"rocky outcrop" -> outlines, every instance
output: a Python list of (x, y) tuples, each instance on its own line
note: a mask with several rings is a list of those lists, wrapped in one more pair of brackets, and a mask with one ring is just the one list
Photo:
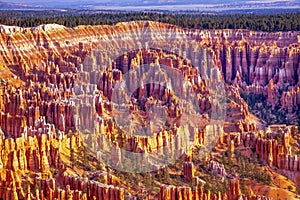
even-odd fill
[(76, 191), (82, 191), (83, 195), (85, 195), (87, 199), (94, 199), (98, 200), (105, 199), (116, 200), (120, 200), (124, 199), (124, 189), (116, 187), (112, 185), (109, 185), (101, 184), (97, 182), (89, 181), (88, 179), (79, 177), (71, 177), (67, 175), (63, 175), (63, 184), (65, 187), (69, 186), (69, 189)]
[(68, 199), (76, 200), (93, 199), (98, 200), (102, 199), (115, 200), (120, 200), (124, 199), (124, 190), (120, 188), (109, 185), (102, 184), (93, 181), (89, 181), (87, 178), (73, 177), (63, 174), (60, 178), (61, 181), (57, 183), (56, 179), (52, 178), (48, 179), (42, 178), (36, 178), (34, 181), (34, 187), (37, 188), (36, 194), (34, 195), (28, 193), (31, 199), (41, 200), (42, 199), (51, 199), (70, 200)]
[(41, 134), (43, 135), (33, 137), (31, 136), (14, 139), (11, 138), (2, 140), (2, 164), (5, 169), (15, 171), (20, 171), (18, 170), (25, 171), (29, 170), (32, 171), (38, 171), (48, 173), (50, 169), (50, 165), (55, 166), (59, 165), (58, 153), (58, 149), (54, 141), (47, 139), (47, 134)]
[(159, 196), (158, 194), (158, 199), (161, 200), (169, 199), (173, 200), (178, 199), (196, 199), (203, 200), (207, 199), (216, 200), (223, 200), (227, 199), (234, 200), (243, 199), (248, 200), (256, 200), (260, 199), (265, 200), (270, 200), (272, 199), (267, 197), (261, 196), (253, 196), (247, 195), (249, 196), (242, 195), (240, 190), (239, 181), (236, 179), (232, 179), (229, 183), (228, 189), (227, 189), (226, 193), (222, 194), (219, 191), (217, 194), (213, 194), (210, 190), (204, 190), (203, 187), (196, 187), (192, 189), (193, 188), (187, 187), (178, 187), (170, 185), (165, 185), (161, 186)]
[(213, 194), (212, 195), (210, 191), (204, 192), (202, 187), (198, 189), (198, 188), (193, 191), (192, 190), (190, 187), (179, 187), (167, 185), (161, 187), (160, 192), (158, 198), (159, 200), (172, 199), (170, 200), (181, 199), (201, 199), (199, 200), (206, 199), (211, 199), (215, 200), (217, 199), (221, 199), (222, 197), (221, 193), (217, 194), (219, 195)]
[[(299, 108), (299, 89), (297, 85), (299, 78), (299, 55), (298, 32), (274, 33), (256, 32), (244, 30), (182, 30), (181, 28), (170, 25), (153, 22), (136, 22), (134, 23), (120, 23), (116, 27), (110, 26), (97, 26), (93, 27), (81, 26), (71, 29), (57, 25), (44, 25), (34, 28), (14, 28), (3, 26), (1, 29), (1, 56), (5, 65), (8, 67), (14, 66), (17, 75), (22, 77), (32, 74), (33, 71), (52, 72), (58, 72), (75, 71), (89, 50), (100, 44), (101, 46), (101, 40), (109, 40), (111, 34), (120, 34), (125, 31), (129, 31), (133, 38), (138, 38), (143, 34), (142, 30), (149, 29), (159, 34), (166, 32), (173, 32), (186, 35), (193, 40), (199, 41), (199, 44), (214, 53), (215, 63), (222, 69), (224, 79), (229, 83), (236, 81), (241, 88), (246, 92), (253, 92), (252, 87), (261, 87), (261, 89), (255, 91), (255, 94), (261, 94), (265, 96), (270, 104), (279, 104), (281, 108), (293, 112)], [(129, 49), (137, 44), (124, 40), (124, 45)], [(109, 43), (118, 47), (114, 53), (118, 53), (120, 45), (113, 41)], [(97, 58), (104, 60), (107, 53)], [(281, 95), (280, 90), (287, 92)], [(134, 64), (140, 64), (137, 60)], [(271, 80), (270, 86), (267, 86)], [(26, 44), (26, 48), (22, 45)], [(4, 52), (12, 52), (7, 54)], [(290, 85), (290, 89), (286, 88)]]
[[(119, 23), (115, 26), (81, 26), (71, 29), (57, 25), (43, 25), (34, 28), (0, 27), (0, 55), (3, 61), (0, 76), (0, 163), (1, 177), (0, 198), (7, 199), (124, 199), (124, 191), (118, 187), (115, 181), (108, 177), (104, 184), (65, 174), (61, 177), (54, 177), (50, 170), (54, 168), (61, 173), (73, 164), (63, 162), (61, 153), (70, 151), (78, 152), (85, 142), (98, 157), (105, 157), (100, 150), (105, 150), (112, 155), (111, 162), (117, 165), (122, 162), (122, 150), (139, 153), (149, 154), (155, 152), (167, 153), (177, 150), (183, 153), (191, 143), (195, 146), (210, 146), (206, 142), (225, 132), (239, 132), (238, 136), (221, 138), (220, 143), (228, 144), (232, 153), (240, 146), (256, 148), (257, 152), (269, 165), (288, 171), (298, 172), (300, 165), (297, 156), (291, 156), (288, 134), (281, 137), (249, 135), (257, 130), (257, 125), (249, 119), (248, 104), (241, 98), (240, 93), (260, 95), (275, 109), (285, 110), (292, 115), (299, 111), (300, 97), (299, 79), (300, 75), (298, 32), (278, 33), (267, 33), (242, 30), (186, 30), (170, 25), (153, 22)], [(221, 193), (213, 194), (200, 188), (193, 190), (188, 187), (165, 186), (161, 188), (160, 199), (176, 198), (223, 199)], [(212, 112), (222, 114), (223, 105), (212, 98), (222, 77), (226, 82), (225, 86), (227, 112), (224, 127), (208, 125)], [(121, 127), (117, 117), (122, 118), (126, 122), (132, 121), (126, 113), (114, 113), (114, 103), (123, 106), (134, 116), (132, 120), (139, 123), (139, 127), (125, 126)], [(39, 191), (32, 185), (25, 189), (21, 187), (22, 180), (20, 174), (29, 172), (42, 177), (33, 179)], [(129, 95), (121, 90), (112, 90), (124, 79), (129, 70), (136, 70), (128, 79), (128, 87), (133, 90)], [(238, 199), (241, 195), (237, 181), (231, 181), (226, 196), (230, 199)], [(183, 174), (187, 182), (194, 179), (194, 165), (187, 159), (183, 166)], [(227, 176), (224, 167), (215, 163), (209, 163), (209, 169), (221, 176)], [(165, 66), (172, 70), (170, 77), (166, 77), (161, 66)], [(166, 84), (147, 82), (147, 75)], [(173, 40), (182, 35), (188, 42)], [(184, 114), (193, 115), (193, 120), (184, 118)], [(142, 65), (150, 65), (149, 70), (139, 67)], [(156, 124), (149, 122), (154, 119), (158, 119)], [(77, 132), (83, 132), (80, 139)], [(193, 105), (198, 105), (194, 113)], [(174, 88), (168, 87), (171, 81)], [(182, 98), (191, 102), (180, 101)], [(137, 132), (145, 134), (137, 136)], [(199, 127), (191, 126), (196, 123)], [(179, 74), (183, 79), (178, 79)], [(278, 138), (282, 141), (279, 145)]]
[(211, 171), (216, 174), (223, 178), (225, 178), (227, 175), (226, 171), (223, 164), (221, 164), (216, 161), (209, 161), (208, 165), (207, 163), (207, 168), (210, 172)]
[(195, 175), (194, 176), (195, 171), (193, 162), (184, 162), (183, 167), (183, 174), (186, 181), (189, 182), (193, 179)]
[[(259, 158), (263, 160), (268, 166), (276, 168), (282, 171), (280, 172), (296, 182), (296, 184), (300, 184), (299, 180), (300, 174), (300, 163), (297, 155), (292, 154), (290, 141), (292, 137), (291, 135), (294, 130), (293, 126), (279, 125), (271, 125), (266, 129), (266, 133), (259, 133), (255, 134), (245, 133), (238, 136), (242, 139), (240, 144), (236, 139), (230, 141), (235, 141), (234, 145), (240, 148), (251, 148), (255, 149), (255, 154), (259, 155)], [(234, 137), (237, 138), (237, 136)]]

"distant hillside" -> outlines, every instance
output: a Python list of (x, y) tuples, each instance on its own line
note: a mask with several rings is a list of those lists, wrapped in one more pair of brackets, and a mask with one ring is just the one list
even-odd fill
[[(259, 10), (265, 13), (283, 12), (283, 10), (300, 10), (300, 2), (295, 0), (243, 0), (239, 1), (233, 0), (192, 0), (188, 1), (182, 0), (126, 0), (122, 1), (118, 0), (103, 0), (83, 1), (73, 0), (57, 1), (44, 0), (46, 1), (38, 0), (31, 0), (27, 1), (23, 0), (6, 0), (0, 4), (0, 9), (5, 10), (14, 10), (18, 9), (24, 10), (47, 9), (55, 9), (98, 10), (167, 10), (172, 11), (177, 10), (191, 10), (203, 12), (233, 13), (252, 12)], [(20, 2), (27, 2), (25, 3), (18, 3)]]
[(266, 31), (270, 32), (281, 31), (300, 31), (300, 17), (299, 13), (283, 14), (266, 14), (262, 15), (248, 14), (224, 14), (216, 15), (196, 13), (187, 11), (183, 13), (179, 12), (138, 12), (96, 11), (79, 11), (75, 10), (65, 11), (47, 11), (1, 11), (0, 24), (25, 27), (32, 27), (44, 24), (54, 23), (70, 27), (74, 27), (80, 25), (113, 25), (119, 22), (132, 21), (157, 21), (172, 24), (186, 28), (209, 29), (245, 29), (257, 31)]
[(48, 8), (45, 6), (38, 5), (34, 5), (19, 3), (3, 2), (0, 2), (0, 10), (21, 10), (28, 9), (26, 10), (30, 9), (35, 10), (35, 9)]

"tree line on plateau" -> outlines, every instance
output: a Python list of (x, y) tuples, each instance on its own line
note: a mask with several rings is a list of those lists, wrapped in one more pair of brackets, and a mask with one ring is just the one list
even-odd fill
[(300, 31), (300, 13), (276, 14), (221, 14), (217, 15), (213, 14), (204, 14), (188, 12), (181, 13), (161, 12), (118, 12), (100, 11), (96, 12), (92, 11), (87, 11), (81, 12), (72, 10), (74, 11), (63, 12), (59, 11), (0, 11), (0, 24), (24, 27), (32, 27), (44, 24), (54, 23), (70, 27), (75, 27), (79, 25), (113, 25), (119, 22), (146, 20), (162, 22), (180, 26), (186, 28), (209, 29), (247, 29), (257, 31), (266, 31), (270, 32), (281, 31)]

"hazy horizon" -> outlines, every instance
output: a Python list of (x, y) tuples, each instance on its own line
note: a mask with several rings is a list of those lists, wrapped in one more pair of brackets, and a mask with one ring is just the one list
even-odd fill
[(224, 12), (235, 10), (237, 11), (242, 10), (252, 11), (255, 10), (265, 10), (263, 9), (279, 11), (284, 9), (299, 10), (300, 12), (300, 3), (296, 0), (242, 0), (238, 1), (234, 0), (189, 0), (188, 2), (184, 0), (81, 0), (83, 1), (75, 0), (67, 0), (63, 1), (55, 0), (54, 1), (46, 0), (0, 0), (1, 4), (0, 9), (4, 10), (6, 9), (10, 10), (19, 9), (74, 9), (100, 10), (102, 9), (109, 10), (171, 10), (169, 11), (178, 10), (193, 10), (209, 12), (219, 12), (226, 11)]
[(203, 0), (189, 0), (191, 1), (187, 2), (184, 0), (91, 0), (93, 1), (87, 0), (66, 0), (62, 1), (56, 0), (54, 1), (46, 0), (3, 0), (0, 2), (19, 3), (29, 4), (32, 3), (59, 3), (84, 3), (82, 2), (91, 3), (121, 3), (119, 4), (126, 3), (145, 3), (149, 4), (153, 3), (162, 4), (173, 4), (171, 3), (193, 4), (197, 3), (202, 4), (209, 4), (214, 3), (225, 4), (230, 3), (249, 2), (259, 3), (263, 2), (265, 3), (280, 2), (293, 2), (297, 3), (297, 0), (243, 0), (239, 1), (233, 0), (209, 0), (211, 1)]

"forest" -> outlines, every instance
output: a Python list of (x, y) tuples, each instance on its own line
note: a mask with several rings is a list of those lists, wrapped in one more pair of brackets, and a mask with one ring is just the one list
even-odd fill
[(179, 13), (151, 11), (130, 12), (118, 11), (83, 11), (71, 10), (63, 12), (63, 11), (16, 11), (2, 10), (0, 13), (0, 24), (9, 25), (13, 25), (23, 27), (32, 27), (44, 24), (54, 23), (63, 25), (69, 27), (75, 27), (79, 25), (113, 25), (119, 22), (143, 20), (148, 20), (162, 22), (180, 26), (186, 28), (209, 29), (247, 29), (257, 31), (266, 31), (270, 32), (283, 31), (300, 31), (300, 12), (281, 14), (208, 14), (189, 12), (188, 11)]

